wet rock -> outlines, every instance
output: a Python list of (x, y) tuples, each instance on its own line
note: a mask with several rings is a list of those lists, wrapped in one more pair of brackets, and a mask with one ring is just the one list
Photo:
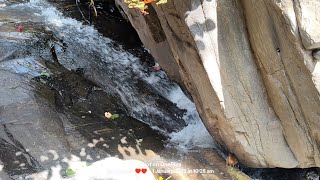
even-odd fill
[[(21, 33), (15, 32), (17, 23), (6, 22), (0, 25), (0, 87), (0, 168), (0, 177), (21, 178), (31, 174), (46, 171), (50, 174), (55, 174), (51, 168), (59, 165), (62, 169), (57, 173), (63, 175), (69, 164), (69, 160), (74, 158), (74, 154), (82, 157), (84, 161), (90, 163), (109, 156), (121, 156), (118, 147), (123, 137), (127, 136), (127, 144), (121, 145), (124, 147), (137, 145), (137, 139), (145, 139), (145, 143), (138, 146), (143, 153), (153, 145), (155, 151), (163, 149), (162, 143), (163, 137), (152, 130), (148, 125), (126, 115), (126, 110), (119, 99), (106, 93), (96, 84), (84, 78), (81, 69), (71, 71), (64, 68), (59, 64), (54, 64), (50, 44), (56, 41), (50, 32), (46, 31), (42, 23), (23, 22), (24, 29)], [(103, 115), (105, 110), (121, 114), (120, 118), (109, 122)], [(83, 148), (87, 149), (84, 157), (80, 156)], [(53, 72), (57, 74), (50, 75)]]
[(45, 167), (47, 168), (55, 164), (55, 160), (44, 162), (40, 161), (40, 156), (47, 156), (50, 154), (49, 150), (51, 150), (63, 157), (67, 157), (68, 155), (66, 142), (64, 136), (64, 131), (59, 117), (53, 109), (40, 99), (34, 97), (32, 91), (25, 90), (29, 88), (25, 81), (21, 81), (19, 75), (1, 70), (1, 75), (0, 82), (1, 86), (0, 91), (0, 97), (1, 101), (0, 105), (1, 109), (0, 113), (1, 115), (1, 152), (0, 161), (3, 162), (3, 170), (11, 176), (18, 175), (28, 174), (40, 171)]
[[(127, 138), (126, 143), (122, 146), (135, 146), (137, 139), (143, 139), (147, 140), (151, 136), (153, 144), (159, 150), (163, 149), (162, 144), (163, 137), (154, 133), (147, 125), (132, 118), (127, 116), (124, 108), (115, 97), (110, 96), (101, 90), (88, 90), (92, 83), (71, 71), (67, 72), (68, 78), (61, 80), (66, 74), (63, 73), (56, 77), (48, 80), (45, 84), (39, 84), (40, 82), (39, 78), (35, 78), (41, 91), (38, 91), (39, 95), (44, 96), (43, 92), (49, 91), (55, 95), (54, 105), (58, 110), (66, 115), (64, 122), (67, 140), (71, 151), (85, 157), (89, 155), (95, 160), (99, 160), (95, 157), (105, 158), (108, 155), (114, 156), (119, 154), (117, 150), (118, 144), (123, 137)], [(119, 114), (119, 118), (112, 120), (107, 119), (104, 115), (106, 111)], [(81, 154), (83, 148), (90, 148), (88, 147), (95, 148), (104, 149), (104, 151), (101, 150), (87, 149), (84, 155)], [(142, 152), (146, 147), (149, 143), (145, 143), (141, 146)], [(71, 88), (70, 85), (74, 83), (78, 85)], [(72, 76), (77, 76), (76, 80)]]
[[(162, 142), (164, 138), (153, 131), (145, 124), (125, 115), (125, 110), (118, 100), (114, 100), (101, 90), (94, 90), (95, 85), (91, 82), (85, 79), (81, 79), (81, 73), (64, 69), (56, 72), (60, 75), (50, 77), (43, 75), (37, 77), (30, 83), (28, 78), (24, 77), (17, 73), (5, 68), (9, 67), (9, 63), (15, 63), (14, 59), (6, 60), (7, 66), (3, 66), (3, 61), (1, 67), (6, 69), (0, 69), (0, 116), (0, 159), (2, 170), (6, 173), (0, 177), (22, 177), (45, 170), (51, 172), (50, 168), (58, 164), (62, 166), (61, 175), (68, 166), (66, 159), (72, 159), (72, 153), (81, 156), (82, 149), (86, 149), (85, 154), (82, 160), (88, 162), (93, 162), (111, 156), (122, 156), (117, 149), (123, 137), (127, 137), (126, 144), (122, 144), (123, 147), (131, 146), (135, 147), (137, 143), (136, 139), (142, 139), (145, 141), (140, 146), (141, 153), (145, 153), (145, 149), (152, 149), (150, 145), (154, 146), (155, 150), (159, 150), (163, 149)], [(113, 121), (106, 119), (103, 115), (105, 110), (121, 114), (120, 118)], [(65, 102), (68, 96), (72, 100)], [(15, 53), (19, 54), (17, 50)]]

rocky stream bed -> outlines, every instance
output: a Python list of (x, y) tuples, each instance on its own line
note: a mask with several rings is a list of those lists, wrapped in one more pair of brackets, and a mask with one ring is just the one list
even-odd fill
[[(238, 171), (225, 167), (224, 157), (201, 122), (194, 105), (177, 85), (169, 79), (163, 71), (155, 71), (150, 68), (155, 62), (142, 46), (132, 27), (116, 12), (112, 4), (97, 4), (102, 10), (91, 26), (84, 21), (74, 1), (56, 1), (48, 2), (39, 0), (21, 1), (0, 1), (0, 179), (94, 179), (119, 178), (119, 174), (113, 173), (117, 170), (121, 171), (122, 179), (152, 179), (160, 177), (175, 179), (233, 179), (235, 174), (243, 178), (250, 178)], [(316, 176), (316, 170), (280, 170), (260, 171), (244, 168), (243, 170), (253, 177), (265, 177), (265, 179), (297, 179)], [(105, 118), (105, 112), (119, 115), (114, 119)], [(147, 169), (145, 174), (135, 172), (137, 168)], [(85, 3), (81, 5), (84, 15), (88, 16)], [(180, 171), (190, 170), (190, 173)], [(21, 33), (17, 28), (22, 27)], [(172, 173), (175, 169), (179, 173)]]

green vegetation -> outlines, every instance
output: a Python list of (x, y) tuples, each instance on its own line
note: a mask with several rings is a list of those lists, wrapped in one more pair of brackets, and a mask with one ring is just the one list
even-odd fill
[(110, 118), (111, 119), (113, 119), (111, 120), (115, 119), (119, 118), (119, 114), (112, 114)]
[(70, 169), (66, 169), (65, 175), (63, 176), (68, 177), (70, 177), (76, 174), (76, 172), (74, 170)]
[(50, 77), (50, 74), (47, 72), (43, 70), (44, 71), (41, 71), (40, 75), (45, 77), (48, 78)]

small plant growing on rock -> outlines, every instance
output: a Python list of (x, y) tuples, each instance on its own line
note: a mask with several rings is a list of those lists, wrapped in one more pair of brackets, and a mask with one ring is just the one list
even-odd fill
[(68, 178), (73, 176), (77, 173), (75, 171), (71, 169), (67, 169), (65, 172), (64, 177)]

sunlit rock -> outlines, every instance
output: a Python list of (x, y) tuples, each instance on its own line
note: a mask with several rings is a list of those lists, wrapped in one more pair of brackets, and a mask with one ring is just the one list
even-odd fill
[[(287, 168), (304, 167), (320, 167), (320, 143), (320, 111), (318, 63), (314, 61), (310, 51), (305, 49), (314, 49), (319, 47), (319, 2), (315, 0), (308, 1), (274, 0), (269, 1), (255, 0), (229, 0), (225, 1), (175, 0), (160, 6), (151, 4), (148, 9), (150, 15), (144, 16), (134, 9), (130, 9), (121, 1), (117, 1), (138, 33), (145, 46), (168, 74), (181, 80), (191, 95), (195, 103), (204, 123), (213, 137), (231, 152), (235, 154), (241, 163), (253, 167), (283, 167)], [(166, 53), (169, 57), (158, 56)]]

